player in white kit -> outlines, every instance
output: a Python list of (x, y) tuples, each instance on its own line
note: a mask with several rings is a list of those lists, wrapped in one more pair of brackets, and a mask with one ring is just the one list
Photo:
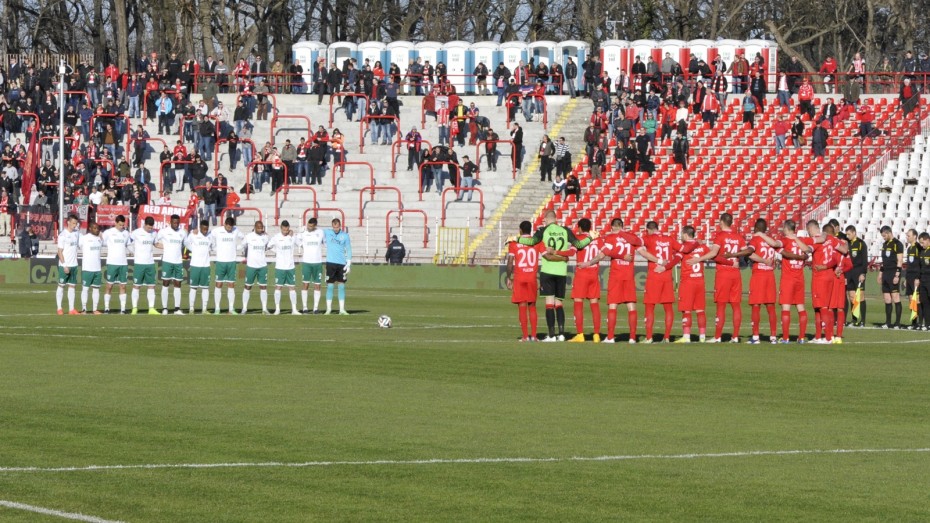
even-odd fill
[(301, 267), (303, 288), (301, 292), (302, 296), (303, 312), (308, 313), (308, 292), (310, 284), (314, 286), (312, 314), (319, 314), (318, 308), (321, 296), (321, 289), (323, 274), (323, 246), (325, 234), (322, 230), (317, 228), (317, 218), (309, 218), (306, 230), (298, 234), (296, 238), (298, 244), (302, 251)]
[(75, 308), (75, 288), (78, 277), (78, 252), (80, 233), (78, 229), (79, 221), (76, 215), (69, 215), (64, 229), (59, 234), (57, 243), (58, 271), (58, 288), (56, 292), (57, 310), (58, 315), (63, 315), (62, 303), (66, 286), (68, 291), (69, 315), (75, 315), (79, 314)]
[(236, 311), (234, 306), (236, 277), (238, 254), (238, 244), (245, 236), (235, 227), (235, 219), (231, 217), (226, 217), (223, 227), (214, 228), (209, 235), (215, 247), (216, 252), (214, 302), (214, 314), (221, 314), (221, 290), (225, 285), (227, 289), (228, 309), (230, 315), (235, 315)]
[(106, 249), (106, 270), (105, 277), (106, 285), (104, 293), (104, 312), (109, 313), (112, 286), (119, 284), (120, 314), (125, 314), (126, 306), (126, 288), (128, 269), (127, 251), (131, 241), (130, 234), (126, 227), (126, 218), (122, 215), (118, 215), (115, 219), (115, 226), (108, 229), (102, 234), (102, 239)]
[(181, 286), (183, 279), (183, 250), (186, 234), (184, 230), (180, 228), (180, 216), (175, 214), (170, 217), (170, 227), (159, 230), (156, 237), (156, 247), (163, 249), (161, 275), (163, 286), (161, 296), (163, 309), (161, 314), (168, 315), (168, 309), (169, 287), (174, 286), (173, 296), (175, 305), (174, 314), (183, 315), (181, 308)]
[(91, 222), (88, 226), (88, 233), (81, 236), (79, 242), (82, 255), (82, 284), (81, 301), (82, 309), (81, 314), (87, 314), (88, 291), (92, 289), (92, 312), (96, 315), (103, 314), (98, 310), (100, 291), (100, 286), (102, 282), (102, 274), (101, 255), (103, 242), (100, 236), (100, 230), (97, 223)]
[(299, 315), (296, 290), (295, 289), (296, 282), (294, 257), (297, 243), (296, 237), (290, 229), (289, 221), (284, 220), (281, 225), (281, 231), (270, 241), (269, 246), (275, 253), (276, 257), (275, 266), (275, 291), (274, 295), (275, 307), (275, 315), (280, 314), (280, 307), (282, 287), (287, 287), (291, 304), (293, 315)]
[(134, 252), (134, 260), (133, 277), (134, 283), (131, 297), (132, 303), (132, 315), (138, 314), (139, 291), (140, 287), (145, 287), (148, 307), (148, 315), (158, 315), (155, 302), (155, 292), (154, 287), (156, 282), (154, 252), (156, 234), (154, 230), (154, 218), (150, 216), (145, 218), (143, 226), (131, 232), (132, 247)]
[(190, 252), (190, 272), (189, 310), (192, 315), (195, 311), (196, 296), (198, 289), (201, 293), (202, 313), (207, 314), (210, 281), (211, 263), (211, 250), (213, 246), (213, 241), (209, 234), (209, 221), (202, 219), (198, 227), (185, 238), (185, 246)]
[(242, 314), (246, 314), (248, 309), (248, 303), (252, 286), (257, 283), (260, 289), (260, 298), (262, 309), (262, 314), (269, 314), (267, 307), (267, 279), (268, 273), (266, 252), (270, 238), (265, 232), (263, 221), (257, 221), (254, 225), (254, 231), (245, 236), (244, 244), (246, 251), (246, 275), (242, 297)]

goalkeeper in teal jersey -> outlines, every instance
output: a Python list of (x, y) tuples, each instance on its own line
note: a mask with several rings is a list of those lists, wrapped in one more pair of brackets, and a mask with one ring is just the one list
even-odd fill
[[(597, 237), (593, 235), (580, 241), (570, 229), (558, 224), (555, 212), (549, 209), (544, 216), (545, 225), (541, 228), (531, 237), (521, 237), (516, 241), (525, 245), (536, 245), (542, 241), (547, 248), (540, 265), (540, 293), (546, 300), (546, 318), (548, 331), (546, 342), (565, 341), (565, 318), (562, 301), (565, 297), (567, 274), (568, 251), (573, 246), (577, 249), (583, 249)], [(558, 336), (555, 335), (556, 322), (558, 326)]]

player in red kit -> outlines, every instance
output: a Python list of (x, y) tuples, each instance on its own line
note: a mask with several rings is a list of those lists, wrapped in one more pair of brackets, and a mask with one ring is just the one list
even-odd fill
[(798, 312), (799, 320), (799, 334), (797, 340), (799, 344), (806, 343), (806, 332), (808, 317), (805, 305), (806, 301), (804, 267), (812, 248), (796, 235), (796, 223), (792, 220), (785, 220), (782, 229), (783, 238), (780, 253), (782, 258), (779, 300), (781, 304), (782, 337), (779, 343), (786, 344), (790, 342), (790, 315), (791, 307), (795, 306)]
[(721, 343), (726, 316), (726, 305), (730, 305), (733, 316), (733, 330), (730, 342), (739, 343), (739, 332), (741, 320), (742, 282), (739, 266), (738, 258), (752, 253), (746, 248), (744, 238), (732, 230), (733, 220), (732, 215), (728, 213), (723, 213), (720, 218), (719, 225), (720, 229), (713, 238), (712, 244), (718, 247), (718, 253), (715, 259), (716, 269), (714, 301), (716, 305), (715, 330), (715, 337), (709, 342), (714, 343)]
[[(846, 273), (852, 270), (853, 264), (851, 257), (837, 250), (834, 255), (836, 259), (836, 267), (834, 271), (834, 280), (833, 292), (830, 303), (830, 307), (833, 311), (835, 320), (836, 330), (833, 340), (833, 344), (843, 344), (843, 331), (845, 326), (846, 316)], [(841, 237), (837, 236), (838, 241), (847, 248), (848, 254), (848, 242)], [(835, 226), (831, 222), (831, 226)]]
[(682, 246), (680, 252), (682, 256), (682, 263), (681, 281), (679, 288), (678, 308), (682, 315), (682, 323), (683, 335), (675, 343), (691, 343), (692, 312), (696, 313), (699, 332), (699, 341), (703, 343), (706, 339), (706, 289), (704, 275), (704, 263), (714, 258), (717, 254), (718, 247), (710, 247), (695, 240), (695, 229), (690, 226), (686, 226), (682, 229), (681, 236)]
[(636, 343), (637, 339), (636, 330), (638, 319), (636, 307), (636, 287), (634, 277), (634, 262), (636, 249), (642, 245), (642, 240), (633, 234), (625, 232), (622, 219), (616, 218), (611, 221), (611, 234), (604, 238), (601, 251), (593, 260), (580, 264), (581, 268), (597, 265), (602, 259), (610, 258), (610, 269), (608, 283), (608, 293), (607, 336), (602, 343), (614, 343), (618, 304), (626, 304), (627, 308), (630, 333), (629, 343)]
[[(584, 300), (589, 300), (593, 323), (593, 342), (600, 343), (600, 332), (601, 322), (599, 301), (601, 290), (599, 276), (599, 266), (581, 267), (583, 263), (593, 260), (599, 254), (602, 244), (602, 240), (596, 240), (579, 250), (573, 248), (572, 252), (576, 259), (576, 267), (573, 278), (571, 296), (574, 302), (574, 319), (577, 334), (568, 342), (585, 342), (583, 327), (584, 309)], [(582, 240), (588, 237), (592, 227), (591, 220), (584, 218), (577, 223), (580, 233), (577, 238)]]
[[(506, 286), (512, 290), (512, 303), (518, 305), (519, 317), (522, 333), (521, 342), (537, 341), (536, 335), (537, 321), (536, 303), (538, 294), (537, 273), (540, 259), (544, 251), (542, 244), (531, 246), (522, 245), (517, 242), (510, 242), (507, 260)], [(520, 234), (528, 237), (532, 231), (532, 225), (528, 220), (520, 223)]]
[(749, 249), (753, 250), (749, 260), (754, 261), (750, 281), (749, 302), (751, 306), (752, 334), (749, 343), (754, 344), (760, 344), (761, 306), (765, 306), (768, 314), (770, 330), (770, 343), (777, 343), (776, 330), (777, 323), (775, 312), (775, 306), (777, 293), (774, 272), (774, 262), (777, 249), (782, 247), (782, 243), (767, 235), (767, 222), (763, 219), (758, 219), (754, 226), (754, 234), (749, 243)]
[(655, 318), (655, 308), (656, 304), (662, 304), (665, 312), (665, 330), (663, 341), (667, 344), (670, 340), (672, 326), (674, 321), (673, 304), (675, 300), (674, 283), (671, 270), (681, 259), (680, 251), (682, 246), (677, 240), (660, 232), (656, 221), (649, 221), (646, 226), (646, 234), (643, 239), (643, 245), (636, 252), (648, 261), (647, 275), (644, 294), (646, 338), (643, 343), (652, 343)]
[(813, 343), (820, 344), (833, 343), (834, 316), (831, 307), (835, 277), (835, 271), (838, 259), (834, 256), (837, 251), (846, 253), (846, 246), (833, 235), (833, 227), (828, 224), (821, 230), (818, 221), (812, 220), (807, 223), (807, 230), (809, 237), (803, 241), (813, 248), (812, 263), (813, 274), (811, 283), (812, 293), (812, 304), (815, 310), (815, 338)]

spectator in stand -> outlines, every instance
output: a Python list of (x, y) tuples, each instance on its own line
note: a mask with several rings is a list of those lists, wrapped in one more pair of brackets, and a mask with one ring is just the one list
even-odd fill
[(902, 85), (899, 91), (899, 104), (905, 118), (906, 117), (917, 108), (920, 97), (920, 92), (912, 83), (911, 77), (905, 77)]
[(750, 92), (754, 99), (757, 106), (757, 111), (760, 115), (765, 113), (765, 107), (767, 91), (766, 82), (762, 73), (757, 71), (752, 73), (750, 84)]
[(517, 170), (522, 170), (522, 165), (524, 153), (523, 142), (523, 132), (522, 128), (518, 123), (514, 122), (510, 133), (510, 138), (513, 143), (513, 147), (514, 163)]
[(708, 123), (710, 129), (715, 129), (715, 124), (720, 112), (720, 104), (717, 96), (705, 96), (701, 109), (701, 113), (702, 121)]
[(280, 152), (280, 157), (285, 166), (285, 170), (287, 174), (289, 184), (296, 183), (300, 183), (300, 181), (295, 181), (295, 179), (299, 180), (299, 173), (295, 167), (295, 165), (297, 158), (297, 150), (288, 138)]
[(825, 120), (828, 121), (831, 127), (835, 124), (835, 119), (838, 113), (838, 108), (834, 102), (833, 98), (827, 98), (826, 102), (823, 106), (821, 114), (821, 120)]
[(784, 70), (779, 70), (777, 74), (776, 83), (777, 102), (779, 107), (786, 109), (790, 109), (790, 104), (791, 92), (789, 87), (788, 76)]
[(811, 145), (812, 143), (812, 154), (815, 158), (819, 157), (821, 158), (825, 157), (828, 139), (829, 139), (829, 133), (827, 130), (828, 121), (824, 120), (820, 124), (815, 126), (812, 132)]
[(874, 113), (871, 106), (868, 102), (868, 100), (863, 100), (857, 110), (857, 117), (859, 124), (859, 134), (862, 139), (872, 136), (873, 130)]
[(485, 141), (486, 155), (488, 166), (488, 170), (495, 172), (497, 171), (498, 152), (497, 143), (500, 138), (498, 134), (490, 127), (488, 127), (486, 132), (487, 136)]
[(507, 93), (508, 86), (511, 85), (511, 71), (505, 66), (503, 62), (500, 62), (493, 75), (498, 97), (497, 102), (497, 107), (501, 106)]
[(743, 124), (748, 123), (754, 130), (755, 115), (757, 107), (753, 95), (744, 95), (741, 106), (743, 116), (742, 120)]
[(589, 124), (588, 128), (586, 129), (583, 137), (585, 144), (585, 150), (586, 156), (590, 157), (593, 153), (595, 145), (598, 145), (601, 141), (600, 130), (595, 123), (593, 116), (592, 115), (592, 120)]
[(565, 190), (565, 195), (566, 199), (570, 196), (574, 196), (576, 202), (580, 197), (580, 183), (577, 177), (573, 174), (571, 174), (566, 181)]
[(26, 259), (38, 256), (40, 243), (32, 225), (29, 225), (24, 228), (18, 239), (18, 245), (20, 256)]
[(741, 94), (745, 93), (748, 86), (749, 63), (746, 59), (744, 53), (739, 52), (727, 72), (731, 73), (733, 80), (733, 94)]
[(15, 203), (12, 198), (6, 187), (3, 187), (0, 191), (0, 236), (7, 236), (12, 234), (11, 216), (15, 211)]
[(406, 134), (404, 139), (406, 142), (408, 153), (408, 165), (407, 170), (408, 172), (419, 166), (419, 152), (421, 148), (422, 137), (415, 126)]
[[(460, 167), (462, 173), (462, 177), (459, 181), (459, 186), (463, 188), (472, 188), (476, 186), (475, 174), (478, 173), (479, 168), (475, 163), (470, 160), (468, 155), (463, 156), (464, 163)], [(468, 201), (472, 201), (472, 196), (475, 191), (458, 191), (456, 200), (460, 202), (463, 198), (464, 192), (468, 192)]]
[(566, 180), (560, 175), (556, 175), (556, 178), (552, 185), (553, 194), (564, 198), (565, 194)]
[(572, 58), (568, 57), (566, 66), (565, 67), (565, 78), (567, 82), (568, 92), (572, 99), (576, 98), (576, 81), (578, 73), (578, 69)]
[(552, 91), (555, 94), (560, 95), (564, 94), (562, 88), (565, 78), (564, 69), (560, 63), (556, 62), (550, 67), (550, 75)]
[(253, 160), (254, 147), (252, 141), (252, 131), (253, 127), (252, 124), (247, 122), (243, 125), (242, 130), (239, 134), (239, 147), (241, 154), (241, 158), (243, 166), (248, 169)]
[(487, 67), (483, 62), (479, 62), (473, 72), (476, 82), (476, 90), (478, 95), (488, 95), (490, 93), (487, 87), (487, 76), (489, 75), (489, 71)]
[(920, 68), (919, 63), (914, 56), (912, 51), (907, 50), (901, 64), (901, 72), (908, 78), (913, 81), (915, 80)]
[[(226, 137), (228, 152), (229, 165), (231, 173), (236, 169), (238, 157), (238, 153), (239, 137), (235, 131), (232, 129)], [(250, 147), (247, 143), (245, 147)]]
[(553, 165), (555, 153), (555, 146), (548, 135), (544, 135), (539, 147), (538, 156), (540, 163), (540, 170), (541, 182), (552, 182), (552, 177)]
[(673, 153), (673, 158), (676, 164), (681, 165), (684, 171), (688, 171), (688, 165), (690, 146), (687, 134), (684, 133), (680, 134), (676, 134), (672, 147)]
[(658, 125), (657, 121), (654, 114), (647, 112), (646, 120), (643, 123), (642, 130), (644, 130), (646, 138), (649, 140), (651, 146), (654, 148), (656, 143), (656, 133)]
[(650, 177), (654, 169), (654, 165), (651, 159), (651, 157), (653, 150), (653, 146), (646, 134), (644, 129), (640, 128), (635, 142), (636, 146), (637, 155), (636, 170), (647, 172)]
[(792, 55), (788, 65), (787, 66), (785, 72), (787, 86), (790, 95), (796, 94), (798, 87), (801, 83), (801, 78), (804, 72), (803, 66), (796, 55)]
[(219, 192), (213, 185), (211, 181), (206, 181), (205, 186), (201, 191), (202, 200), (204, 204), (203, 217), (204, 220), (210, 219), (212, 226), (216, 226), (217, 222), (217, 207), (219, 200)]
[(805, 129), (805, 125), (800, 114), (795, 116), (795, 120), (791, 128), (792, 140), (795, 149), (799, 149), (801, 146), (806, 145), (806, 139), (804, 135)]
[(878, 87), (883, 94), (890, 94), (894, 92), (894, 75), (896, 71), (893, 64), (886, 55), (883, 59), (876, 72), (878, 73), (877, 80)]
[(327, 148), (324, 142), (314, 140), (311, 145), (308, 151), (309, 167), (309, 185), (315, 185), (322, 184), (322, 178), (325, 173), (326, 168), (325, 164), (326, 162)]
[(787, 140), (787, 136), (791, 129), (791, 125), (787, 120), (787, 116), (784, 114), (780, 114), (773, 126), (774, 130), (775, 144), (775, 153), (778, 154), (786, 147)]
[(825, 92), (829, 94), (834, 93), (836, 88), (836, 74), (838, 66), (832, 56), (827, 56), (820, 68), (818, 72), (823, 78)]
[(798, 90), (798, 95), (801, 114), (807, 114), (810, 119), (813, 119), (815, 112), (813, 102), (814, 94), (814, 90), (808, 78), (804, 77)]
[(562, 175), (563, 179), (571, 169), (571, 154), (569, 148), (566, 143), (564, 135), (554, 144), (555, 156), (555, 160), (556, 176)]
[(450, 114), (445, 102), (440, 102), (440, 106), (436, 112), (436, 119), (438, 130), (438, 144), (442, 146), (450, 144), (449, 130)]

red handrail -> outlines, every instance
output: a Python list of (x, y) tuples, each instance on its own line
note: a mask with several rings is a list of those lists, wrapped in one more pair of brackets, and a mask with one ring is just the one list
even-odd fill
[(359, 192), (359, 226), (363, 225), (364, 213), (364, 207), (363, 198), (365, 190), (370, 190), (372, 195), (369, 201), (373, 201), (374, 196), (373, 196), (376, 191), (394, 191), (397, 195), (398, 210), (404, 208), (402, 201), (402, 194), (398, 188), (393, 186), (369, 186), (367, 187), (363, 187)]
[(367, 109), (369, 102), (369, 98), (366, 94), (360, 93), (341, 92), (337, 92), (330, 96), (329, 105), (329, 127), (332, 128), (334, 120), (333, 99), (338, 96), (343, 98), (347, 97), (351, 97), (360, 98), (364, 99), (365, 106)]
[[(247, 167), (246, 176), (247, 200), (250, 200), (250, 195), (252, 191), (251, 178), (253, 170), (253, 166), (258, 165), (274, 165), (274, 161), (252, 161)], [(289, 187), (289, 174), (287, 164), (282, 163), (284, 170), (284, 182), (282, 186), (277, 189), (280, 190)]]
[(441, 203), (442, 207), (441, 212), (441, 223), (443, 227), (445, 227), (446, 213), (446, 194), (451, 191), (455, 192), (464, 191), (473, 191), (479, 193), (479, 227), (483, 227), (483, 218), (485, 206), (484, 204), (483, 191), (477, 187), (448, 187), (443, 190), (441, 197)]
[[(419, 200), (422, 201), (423, 199), (423, 168), (429, 166), (440, 165), (438, 166), (447, 165), (453, 165), (457, 167), (459, 166), (453, 162), (449, 161), (443, 162), (424, 162), (419, 165), (419, 185), (418, 189), (419, 195)], [(438, 184), (438, 179), (433, 182)]]
[[(259, 95), (270, 97), (272, 101), (273, 106), (272, 107), (273, 110), (277, 110), (278, 105), (277, 102), (276, 97), (272, 92), (264, 93), (259, 93), (257, 94), (253, 91), (248, 94), (256, 99), (256, 104)], [(236, 102), (237, 107), (239, 100), (243, 97), (243, 93), (237, 93)]]
[(276, 127), (279, 119), (297, 119), (304, 120), (306, 123), (307, 136), (306, 137), (308, 141), (312, 141), (313, 137), (312, 124), (309, 116), (296, 114), (279, 114), (275, 113), (271, 119), (270, 130), (270, 141), (273, 146), (275, 143)]
[[(314, 187), (307, 185), (289, 185), (284, 192), (283, 200), (287, 201), (288, 193), (292, 190), (305, 190), (310, 191), (313, 195), (313, 202), (315, 206), (318, 203), (316, 191)], [(281, 205), (279, 202), (279, 195), (285, 187), (281, 187), (279, 190), (275, 192), (275, 225), (277, 225), (280, 217), (280, 209)]]
[(308, 220), (307, 215), (313, 211), (314, 217), (318, 218), (319, 212), (327, 211), (331, 212), (335, 212), (340, 213), (341, 223), (346, 224), (346, 219), (344, 211), (341, 209), (333, 207), (320, 207), (316, 206), (316, 207), (307, 208), (303, 214), (303, 224), (306, 224)]
[(394, 122), (397, 136), (401, 137), (400, 128), (400, 121), (398, 117), (391, 115), (380, 115), (374, 116), (366, 114), (366, 116), (362, 118), (359, 128), (360, 135), (359, 148), (360, 153), (364, 153), (364, 144), (365, 140), (364, 137), (370, 127), (369, 122), (372, 120), (390, 120)]
[(96, 113), (92, 115), (89, 123), (90, 129), (94, 129), (95, 120), (99, 117), (103, 118), (124, 119), (126, 127), (126, 143), (125, 152), (128, 152), (131, 141), (131, 121), (128, 115), (123, 115), (104, 113)]
[[(66, 95), (78, 94), (82, 94), (84, 97), (87, 103), (88, 107), (91, 107), (91, 99), (89, 95), (86, 91), (75, 91), (68, 90), (64, 91), (65, 96)], [(80, 108), (78, 108), (79, 112)]]
[(192, 160), (166, 160), (161, 163), (159, 173), (159, 194), (164, 194), (164, 170), (166, 165), (171, 164), (186, 164), (188, 165), (196, 163)]
[[(480, 166), (481, 158), (487, 154), (482, 155), (480, 150), (481, 146), (491, 143), (495, 144), (500, 143), (507, 143), (511, 145), (511, 152), (510, 156), (512, 161), (512, 176), (515, 180), (517, 171), (516, 164), (516, 148), (513, 140), (487, 140), (476, 142), (476, 156), (475, 163)], [(481, 178), (475, 177), (479, 179)]]
[[(414, 141), (404, 139), (400, 139), (392, 143), (391, 166), (391, 171), (392, 179), (396, 177), (396, 168), (397, 158), (399, 155), (399, 149), (402, 144), (418, 143)], [(422, 143), (428, 145), (430, 150), (432, 149), (432, 144), (428, 141), (424, 139), (420, 139), (420, 149), (416, 150), (418, 155), (422, 149)]]
[(332, 181), (332, 200), (336, 200), (337, 188), (337, 178), (336, 173), (337, 167), (341, 170), (338, 178), (342, 178), (344, 176), (345, 166), (367, 166), (369, 169), (370, 183), (371, 187), (375, 185), (374, 168), (372, 164), (368, 162), (334, 162), (332, 168), (332, 173), (331, 177)]
[[(526, 95), (534, 99), (541, 99), (543, 102), (543, 127), (546, 131), (548, 122), (548, 104), (545, 96), (532, 93), (526, 93)], [(511, 99), (517, 97), (524, 98), (524, 93), (512, 93), (506, 97), (505, 105), (508, 104)], [(511, 121), (509, 107), (506, 113), (506, 124), (509, 128)]]
[(259, 221), (263, 221), (263, 214), (260, 208), (254, 207), (227, 207), (223, 209), (220, 215), (221, 222), (225, 222), (225, 217), (227, 213), (232, 212), (254, 211), (259, 214)]
[(423, 238), (423, 246), (425, 249), (428, 245), (428, 217), (425, 211), (417, 209), (394, 209), (387, 212), (385, 221), (386, 223), (386, 243), (390, 243), (390, 219), (392, 214), (398, 214), (399, 223), (401, 222), (404, 214), (415, 214), (422, 215), (423, 219), (423, 227), (424, 231)]
[[(216, 140), (214, 150), (214, 174), (219, 173), (219, 148), (221, 144), (227, 143), (230, 141), (224, 137), (220, 139)], [(251, 146), (252, 150), (252, 157), (254, 158), (257, 153), (257, 149), (255, 145), (253, 140), (249, 139), (238, 139), (238, 143), (247, 143)]]

